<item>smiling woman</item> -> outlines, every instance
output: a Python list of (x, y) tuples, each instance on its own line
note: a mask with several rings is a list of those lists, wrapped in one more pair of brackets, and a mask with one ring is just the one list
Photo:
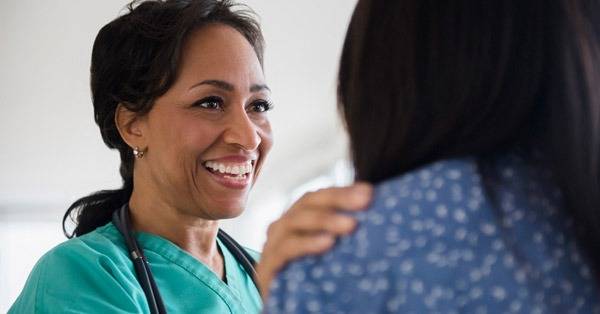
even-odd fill
[[(264, 257), (254, 270), (257, 253), (243, 248), (219, 228), (219, 220), (239, 216), (245, 208), (248, 195), (272, 146), (272, 133), (267, 113), (272, 107), (262, 68), (262, 34), (250, 10), (224, 0), (146, 0), (129, 4), (129, 12), (104, 26), (96, 37), (92, 54), (91, 83), (95, 119), (106, 145), (120, 152), (122, 189), (101, 191), (78, 200), (65, 212), (64, 221), (73, 216), (76, 223), (72, 238), (46, 253), (33, 269), (22, 292), (9, 313), (112, 313), (116, 312), (141, 313), (257, 313), (262, 304), (258, 289), (267, 287), (275, 271), (291, 259), (303, 254), (323, 251), (333, 244), (333, 236), (351, 231), (355, 221), (336, 213), (333, 209), (361, 209), (368, 200), (368, 188), (329, 189), (305, 196), (273, 227)], [(350, 199), (347, 193), (361, 192)]]
[[(251, 12), (228, 1), (194, 0), (132, 2), (129, 12), (103, 27), (96, 38), (92, 54), (91, 83), (95, 118), (105, 143), (120, 152), (123, 189), (99, 192), (76, 201), (66, 212), (65, 220), (74, 214), (77, 225), (70, 240), (49, 251), (34, 268), (23, 291), (11, 309), (15, 313), (76, 311), (104, 313), (118, 311), (163, 313), (167, 311), (258, 312), (261, 303), (257, 287), (235, 252), (242, 251), (248, 265), (258, 256), (253, 252), (247, 252), (228, 237), (219, 237), (218, 220), (237, 216), (243, 211), (248, 193), (272, 144), (270, 126), (266, 113), (271, 107), (262, 69), (262, 34)], [(229, 174), (214, 173), (206, 168), (207, 162), (224, 166)], [(198, 296), (175, 303), (170, 301), (191, 293)], [(80, 302), (69, 301), (75, 294)], [(129, 237), (132, 230), (136, 231), (136, 237)], [(240, 175), (240, 165), (244, 166), (244, 173)], [(135, 255), (129, 260), (128, 251)]]
[[(130, 147), (140, 147), (146, 154), (135, 164), (134, 175), (135, 186), (129, 204), (135, 217), (134, 222), (140, 229), (159, 234), (167, 234), (181, 232), (168, 227), (195, 222), (189, 216), (213, 220), (236, 217), (242, 212), (252, 183), (257, 176), (272, 145), (271, 129), (266, 111), (270, 109), (268, 89), (265, 84), (261, 66), (252, 46), (244, 36), (232, 27), (221, 24), (212, 24), (193, 32), (184, 46), (180, 73), (171, 88), (163, 95), (157, 98), (151, 111), (142, 116), (120, 105), (116, 117), (121, 136)], [(216, 172), (208, 170), (207, 163), (220, 165), (224, 170)], [(246, 169), (248, 164), (252, 170), (240, 176), (240, 168)]]

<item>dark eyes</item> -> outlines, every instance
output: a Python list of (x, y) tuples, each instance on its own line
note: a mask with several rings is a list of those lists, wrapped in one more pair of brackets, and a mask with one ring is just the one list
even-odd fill
[[(194, 103), (193, 107), (198, 107), (211, 110), (223, 110), (223, 106), (224, 102), (222, 98), (215, 96), (211, 96), (202, 99)], [(273, 105), (268, 101), (260, 99), (254, 101), (248, 105), (248, 109), (258, 113), (266, 112), (272, 109)]]
[(212, 96), (211, 97), (207, 97), (200, 100), (194, 103), (193, 107), (200, 107), (205, 109), (218, 110), (222, 109), (223, 101), (220, 97)]
[(257, 100), (250, 104), (250, 107), (253, 111), (258, 112), (265, 112), (271, 110), (273, 107), (273, 105), (269, 102), (265, 100)]

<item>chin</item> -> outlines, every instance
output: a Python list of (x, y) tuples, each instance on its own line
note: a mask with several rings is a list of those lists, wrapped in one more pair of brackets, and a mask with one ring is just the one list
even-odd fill
[(230, 204), (213, 204), (215, 205), (208, 208), (214, 209), (208, 214), (218, 220), (235, 218), (239, 216), (244, 212), (246, 204), (244, 203), (242, 204), (238, 203), (234, 204), (228, 203)]
[(238, 209), (240, 210), (224, 210), (220, 211), (217, 213), (212, 213), (211, 217), (212, 216), (213, 216), (218, 220), (232, 219), (237, 217), (241, 215), (243, 213), (243, 209)]

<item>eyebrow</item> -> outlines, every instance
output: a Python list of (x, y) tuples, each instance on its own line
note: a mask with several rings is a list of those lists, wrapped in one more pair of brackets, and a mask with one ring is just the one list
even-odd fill
[[(232, 84), (225, 81), (219, 80), (205, 80), (201, 82), (193, 85), (190, 89), (203, 85), (210, 85), (229, 92), (233, 91), (235, 88)], [(254, 84), (250, 87), (249, 91), (252, 92), (256, 92), (260, 91), (265, 90), (271, 91), (269, 87), (267, 85), (263, 84)]]
[(269, 87), (267, 85), (263, 84), (255, 84), (250, 87), (250, 92), (256, 92), (264, 90), (268, 90), (269, 92), (271, 91)]

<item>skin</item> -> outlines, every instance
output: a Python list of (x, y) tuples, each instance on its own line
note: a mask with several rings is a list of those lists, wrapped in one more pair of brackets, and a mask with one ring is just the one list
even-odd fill
[[(115, 118), (120, 133), (127, 144), (145, 151), (144, 157), (136, 159), (134, 167), (134, 189), (129, 203), (134, 229), (158, 235), (173, 242), (210, 268), (221, 278), (225, 276), (224, 261), (216, 243), (219, 220), (238, 216), (245, 209), (248, 194), (272, 145), (272, 134), (266, 110), (269, 106), (270, 91), (266, 85), (261, 65), (251, 45), (239, 32), (228, 26), (214, 23), (191, 33), (183, 49), (179, 75), (172, 87), (156, 101), (151, 111), (142, 116), (128, 110), (123, 106), (118, 107)], [(357, 187), (327, 189), (309, 194), (302, 198), (279, 220), (271, 226), (261, 261), (257, 267), (260, 289), (265, 298), (270, 283), (277, 271), (290, 260), (302, 255), (324, 251), (333, 244), (332, 237), (350, 232), (354, 227), (355, 221), (338, 213), (335, 209), (357, 210), (365, 207), (369, 198), (367, 185)], [(230, 156), (253, 160), (254, 167), (248, 178), (249, 183), (242, 188), (231, 188), (220, 183), (204, 167), (204, 162)], [(358, 196), (348, 198), (348, 193)]]

